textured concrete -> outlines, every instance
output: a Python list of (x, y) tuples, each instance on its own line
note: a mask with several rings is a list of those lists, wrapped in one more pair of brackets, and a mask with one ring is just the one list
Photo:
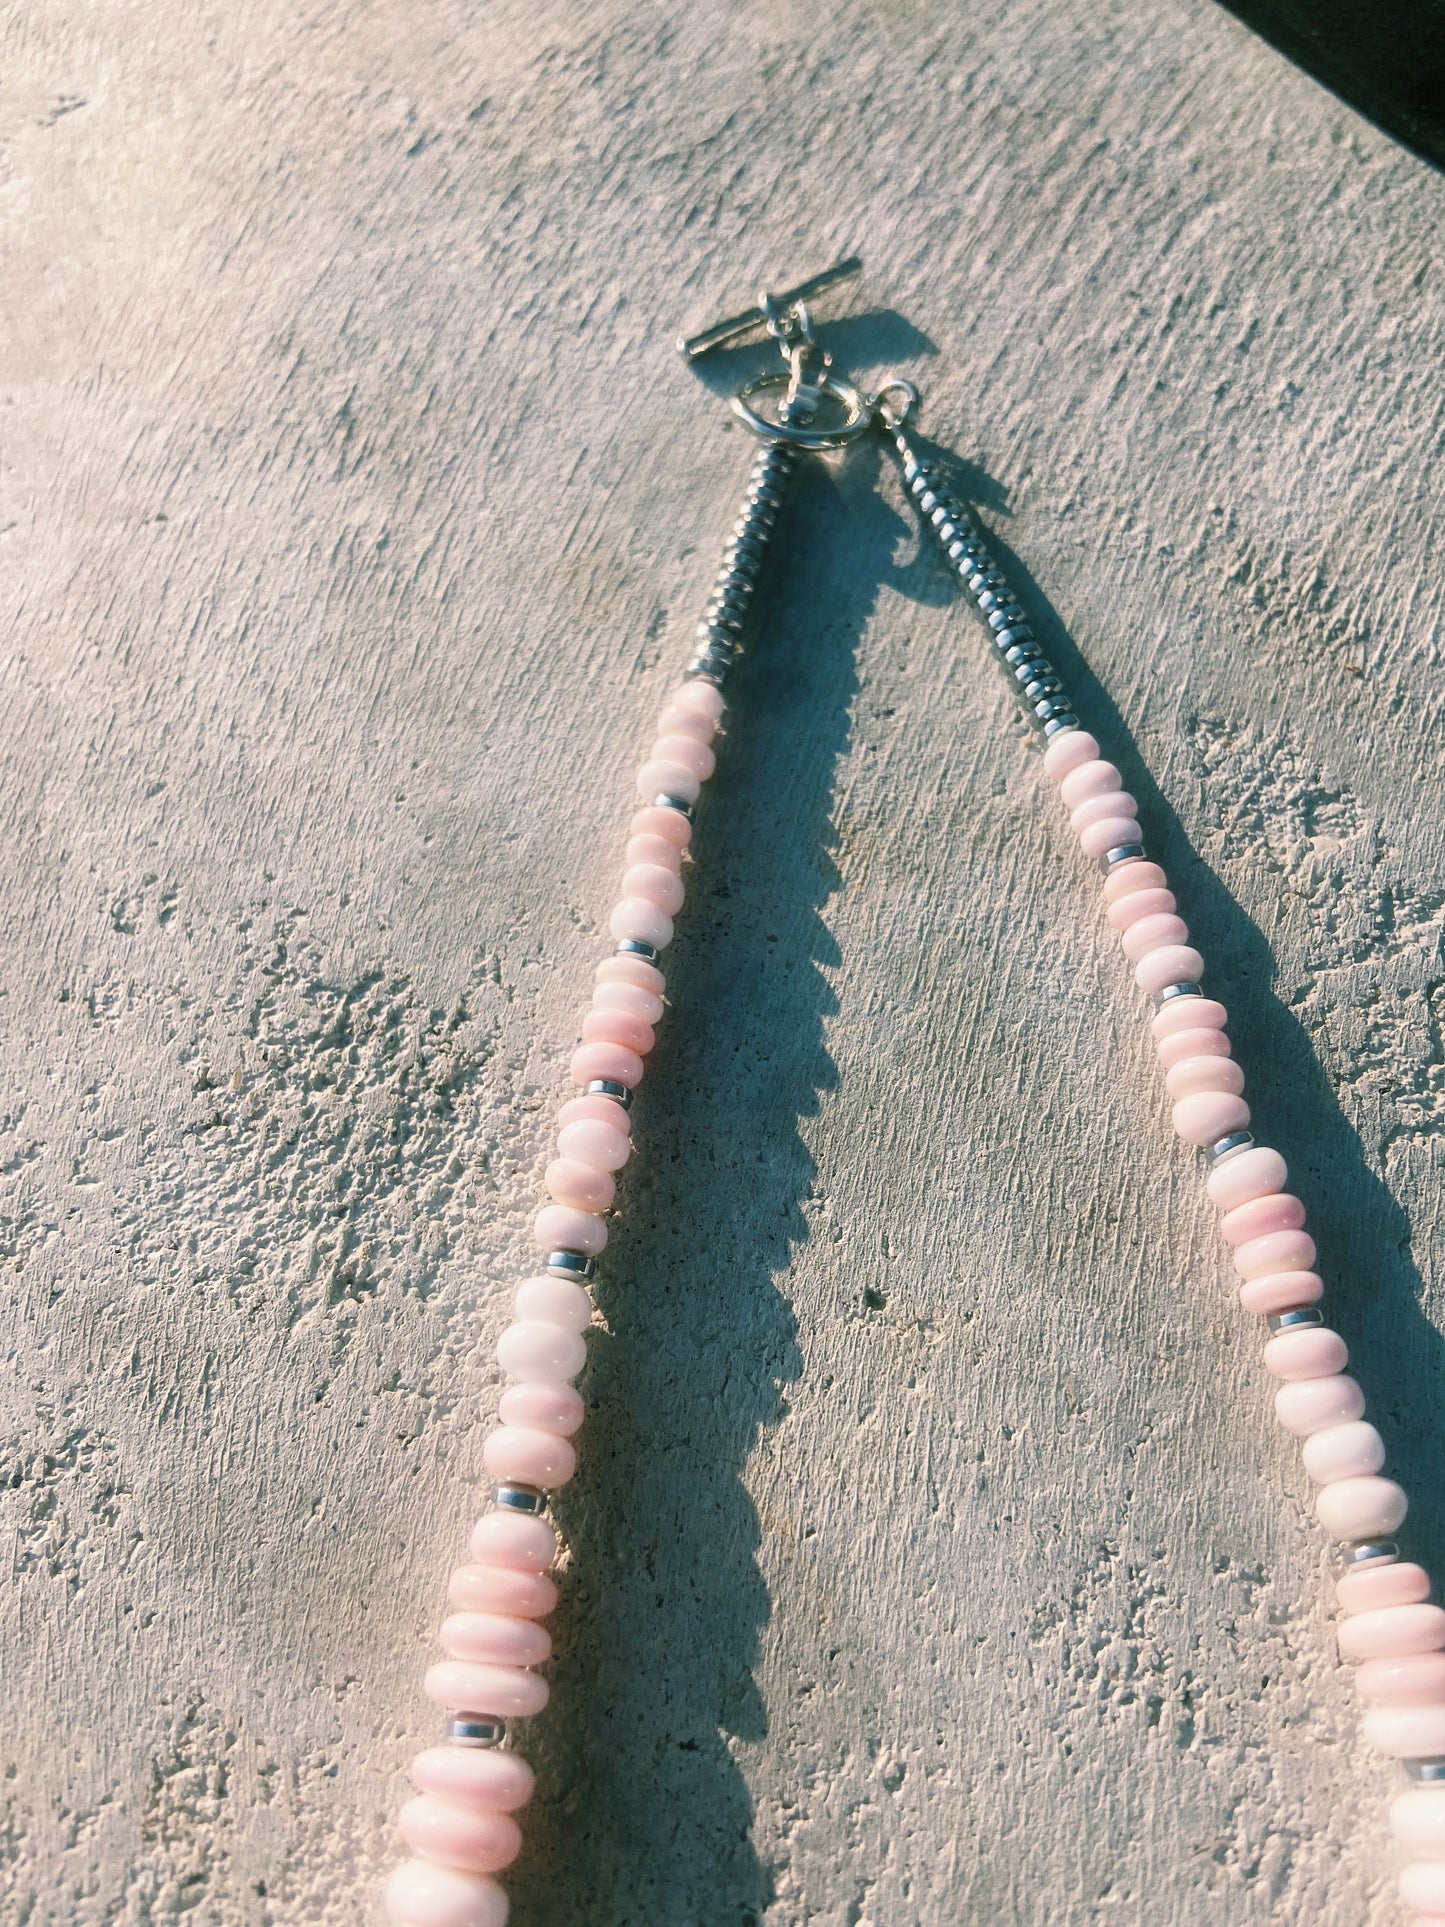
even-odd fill
[[(437, 1726), (417, 1687), (478, 1487), (491, 1364), (619, 855), (629, 772), (703, 600), (749, 453), (715, 396), (759, 357), (731, 354), (699, 384), (671, 353), (674, 330), (856, 244), (870, 271), (829, 340), (852, 367), (905, 367), (1102, 736), (1116, 747), (1232, 1008), (1265, 1131), (1287, 1151), (1319, 1229), (1335, 1305), (1416, 1508), (1409, 1543), (1444, 1568), (1444, 1028), (1438, 179), (1211, 6), (1170, 0), (731, 7), (411, 4), (53, 5), (6, 16), (3, 162), (4, 966), (4, 1919), (27, 1927), (343, 1925), (367, 1919), (410, 1749)], [(1171, 1142), (1138, 1000), (1002, 688), (877, 449), (808, 474), (705, 816), (662, 1043), (603, 1283), (553, 1705), (533, 1735), (544, 1789), (516, 1882), (515, 1927), (1373, 1925), (1394, 1919), (1382, 1810), (1396, 1774), (1363, 1752), (1331, 1653), (1323, 1545), (1232, 1295), (1192, 1159)]]

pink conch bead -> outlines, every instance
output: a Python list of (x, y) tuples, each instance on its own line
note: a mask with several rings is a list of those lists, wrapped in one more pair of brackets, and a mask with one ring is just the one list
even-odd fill
[(1193, 947), (1181, 944), (1161, 946), (1140, 960), (1134, 971), (1135, 980), (1141, 990), (1152, 996), (1172, 984), (1198, 981), (1203, 975), (1205, 966), (1203, 956)]
[(678, 685), (668, 698), (669, 703), (687, 708), (716, 722), (722, 717), (725, 709), (725, 701), (720, 690), (716, 686), (701, 679), (689, 678)]
[(1138, 893), (1167, 889), (1167, 877), (1162, 868), (1154, 862), (1141, 859), (1115, 868), (1104, 881), (1103, 893), (1106, 904), (1113, 906)]
[(1178, 1031), (1161, 1039), (1156, 1046), (1158, 1058), (1163, 1068), (1169, 1070), (1189, 1058), (1209, 1056), (1227, 1057), (1231, 1055), (1231, 1044), (1223, 1030), (1212, 1028), (1195, 1028)]
[(1306, 1216), (1304, 1203), (1292, 1194), (1273, 1193), (1252, 1199), (1225, 1213), (1220, 1222), (1220, 1231), (1227, 1243), (1237, 1246), (1270, 1233), (1303, 1229)]
[(680, 850), (687, 850), (692, 840), (692, 821), (680, 811), (650, 803), (633, 814), (629, 824), (630, 834), (656, 834), (665, 837)]
[(483, 1442), (483, 1460), (489, 1472), (499, 1481), (533, 1485), (545, 1489), (555, 1489), (569, 1482), (576, 1470), (576, 1450), (568, 1439), (539, 1428), (504, 1423), (493, 1429)]
[(1411, 1788), (1395, 1796), (1389, 1811), (1390, 1829), (1396, 1840), (1408, 1851), (1427, 1859), (1445, 1861), (1445, 1788), (1436, 1785)]
[(657, 726), (659, 740), (674, 736), (689, 737), (702, 744), (709, 744), (716, 730), (716, 722), (710, 718), (669, 701), (659, 714)]
[(1228, 1020), (1225, 1007), (1217, 1000), (1201, 996), (1192, 996), (1173, 1000), (1156, 1013), (1151, 1022), (1151, 1034), (1157, 1043), (1170, 1036), (1197, 1027), (1222, 1029)]
[(613, 1201), (617, 1189), (610, 1174), (573, 1159), (560, 1158), (549, 1161), (544, 1173), (544, 1188), (557, 1203), (593, 1213), (606, 1209)]
[(1121, 938), (1121, 947), (1127, 959), (1136, 964), (1147, 954), (1166, 945), (1182, 945), (1188, 942), (1189, 930), (1183, 920), (1173, 913), (1162, 912), (1143, 917), (1125, 929)]
[(479, 1564), (502, 1567), (529, 1573), (545, 1573), (555, 1562), (558, 1551), (558, 1539), (553, 1527), (544, 1519), (497, 1510), (483, 1514), (472, 1528), (469, 1543), (470, 1556)]
[(1312, 1269), (1317, 1255), (1314, 1239), (1301, 1228), (1270, 1232), (1247, 1240), (1236, 1246), (1233, 1252), (1234, 1266), (1240, 1277), (1248, 1280), (1274, 1272)]
[(576, 1160), (598, 1170), (611, 1172), (619, 1169), (626, 1163), (631, 1152), (631, 1139), (620, 1129), (594, 1118), (568, 1122), (557, 1136), (557, 1150), (565, 1157)]
[[(548, 1382), (543, 1378), (527, 1378), (518, 1386), (509, 1386), (497, 1403), (497, 1416), (505, 1426), (537, 1426), (541, 1432), (555, 1432), (558, 1438), (570, 1438), (587, 1416), (580, 1391), (574, 1386)], [(560, 1278), (555, 1283), (566, 1283)]]
[(1363, 1662), (1352, 1679), (1360, 1699), (1387, 1705), (1445, 1705), (1445, 1652), (1437, 1652), (1376, 1659)]
[(510, 1813), (526, 1805), (532, 1797), (536, 1778), (527, 1763), (516, 1752), (440, 1746), (423, 1750), (413, 1761), (409, 1772), (414, 1783), (421, 1790), (488, 1811)]
[(584, 1015), (581, 1028), (584, 1043), (610, 1043), (623, 1046), (645, 1057), (655, 1045), (655, 1034), (650, 1024), (624, 1011), (606, 1006), (588, 1010)]
[(650, 1026), (656, 1026), (664, 1015), (665, 1007), (662, 997), (634, 982), (600, 981), (594, 988), (592, 1003), (594, 1009), (612, 1009), (640, 1019)]
[(1113, 764), (1101, 759), (1094, 759), (1075, 768), (1062, 778), (1059, 785), (1060, 800), (1070, 812), (1088, 799), (1099, 795), (1122, 790), (1122, 775)]
[(1100, 755), (1100, 747), (1093, 735), (1079, 728), (1058, 733), (1050, 742), (1043, 755), (1043, 768), (1051, 779), (1059, 783), (1072, 772), (1085, 764), (1098, 759)]
[(698, 775), (689, 767), (676, 761), (653, 758), (644, 763), (638, 772), (636, 793), (647, 802), (659, 795), (667, 795), (689, 804), (695, 803), (700, 795), (701, 784)]
[(606, 1246), (608, 1233), (606, 1225), (595, 1215), (570, 1206), (551, 1205), (542, 1207), (534, 1219), (533, 1232), (535, 1245), (543, 1251), (564, 1250), (580, 1251), (589, 1256), (598, 1255)]
[(1307, 1438), (1301, 1451), (1304, 1468), (1312, 1480), (1321, 1485), (1377, 1473), (1384, 1462), (1384, 1443), (1376, 1428), (1366, 1420), (1358, 1419), (1322, 1429)]
[(497, 1356), (508, 1376), (522, 1382), (551, 1382), (568, 1380), (580, 1372), (585, 1362), (586, 1348), (581, 1333), (554, 1325), (531, 1321), (519, 1321), (505, 1328), (497, 1343)]
[(1069, 813), (1071, 826), (1080, 835), (1092, 825), (1111, 817), (1137, 817), (1137, 800), (1127, 792), (1116, 790), (1088, 798)]
[(572, 1054), (569, 1067), (573, 1081), (583, 1085), (596, 1079), (607, 1079), (634, 1088), (641, 1080), (644, 1067), (642, 1058), (634, 1051), (624, 1046), (612, 1044), (583, 1044)]
[(651, 756), (653, 762), (677, 764), (685, 768), (695, 777), (705, 781), (715, 772), (716, 756), (707, 744), (688, 734), (660, 736), (653, 746)]
[(1242, 1097), (1224, 1092), (1201, 1092), (1175, 1102), (1172, 1112), (1173, 1128), (1187, 1142), (1200, 1146), (1211, 1144), (1232, 1132), (1247, 1127), (1250, 1119), (1249, 1107)]
[(1346, 1660), (1364, 1660), (1436, 1651), (1445, 1648), (1445, 1611), (1435, 1605), (1420, 1603), (1397, 1605), (1358, 1612), (1343, 1621), (1337, 1629), (1337, 1641), (1341, 1657)]
[[(1433, 1917), (1445, 1912), (1445, 1861), (1423, 1859), (1412, 1862), (1401, 1871), (1398, 1880), (1398, 1891), (1406, 1905), (1419, 1910), (1428, 1910)], [(1400, 1749), (1373, 1737), (1370, 1730), (1370, 1715), (1363, 1724), (1366, 1739), (1388, 1753), (1398, 1753), (1400, 1757), (1425, 1757), (1413, 1753), (1413, 1748)], [(1433, 1756), (1445, 1752), (1445, 1742), (1426, 1749)], [(1430, 1927), (1430, 1921), (1417, 1919), (1413, 1927)], [(1445, 1726), (1434, 1720), (1430, 1729), (1445, 1732)]]
[(1206, 1183), (1206, 1192), (1212, 1202), (1224, 1213), (1256, 1198), (1281, 1192), (1289, 1174), (1284, 1160), (1276, 1150), (1263, 1146), (1255, 1146), (1231, 1155), (1211, 1171)]
[(1279, 1332), (1264, 1346), (1263, 1361), (1269, 1373), (1283, 1380), (1317, 1379), (1340, 1375), (1348, 1358), (1347, 1348), (1339, 1334), (1326, 1327), (1304, 1327)]
[(672, 870), (661, 865), (644, 863), (633, 866), (624, 873), (620, 887), (625, 898), (640, 898), (651, 902), (670, 916), (676, 916), (685, 899), (685, 890), (679, 875)]
[(611, 936), (618, 941), (638, 941), (647, 943), (659, 950), (664, 949), (671, 943), (674, 933), (673, 918), (650, 899), (639, 897), (624, 897), (611, 912), (608, 925)]
[[(519, 1323), (558, 1326), (569, 1332), (584, 1332), (591, 1323), (593, 1304), (588, 1292), (574, 1281), (552, 1274), (542, 1274), (525, 1279), (515, 1294), (514, 1307)], [(555, 1393), (558, 1387), (551, 1385), (550, 1389)]]
[[(1387, 1754), (1399, 1758), (1421, 1758), (1445, 1755), (1445, 1705), (1379, 1706), (1369, 1708), (1361, 1718), (1361, 1733), (1366, 1743)], [(1445, 1865), (1437, 1865), (1436, 1870), (1440, 1877), (1439, 1902), (1445, 1905)]]
[(461, 1805), (481, 1808), (488, 1813), (512, 1813), (528, 1803), (536, 1786), (536, 1776), (522, 1755), (483, 1751), (471, 1746), (430, 1746), (410, 1764), (411, 1782), (426, 1794), (441, 1794), (442, 1800), (459, 1800)]
[(1079, 835), (1080, 850), (1088, 857), (1102, 857), (1110, 850), (1139, 841), (1139, 827), (1136, 819), (1128, 816), (1113, 816), (1091, 823)]
[(558, 1597), (557, 1586), (541, 1573), (522, 1572), (507, 1567), (473, 1564), (455, 1568), (449, 1579), (448, 1594), (451, 1604), (463, 1611), (497, 1613), (534, 1619), (542, 1618), (555, 1609)]
[(630, 1113), (614, 1100), (602, 1093), (587, 1093), (571, 1099), (562, 1105), (558, 1113), (558, 1125), (565, 1129), (579, 1122), (595, 1122), (626, 1137), (630, 1131)]
[(609, 983), (622, 983), (637, 986), (661, 998), (665, 995), (666, 980), (661, 970), (641, 956), (628, 953), (614, 954), (602, 958), (594, 972), (594, 981), (598, 986)]
[(1280, 1424), (1295, 1436), (1308, 1436), (1328, 1426), (1358, 1418), (1364, 1411), (1363, 1392), (1356, 1380), (1345, 1375), (1328, 1375), (1289, 1382), (1283, 1385), (1275, 1396), (1275, 1411)]
[(458, 1868), (475, 1873), (493, 1873), (509, 1865), (520, 1851), (522, 1836), (517, 1823), (507, 1815), (462, 1805), (424, 1793), (404, 1803), (398, 1814), (397, 1825), (408, 1846), (415, 1852), (446, 1867)]
[(1167, 1094), (1176, 1101), (1205, 1092), (1220, 1092), (1236, 1095), (1242, 1093), (1244, 1086), (1244, 1071), (1232, 1057), (1217, 1054), (1183, 1059), (1166, 1072), (1165, 1083)]
[(1173, 891), (1160, 887), (1151, 889), (1142, 889), (1126, 894), (1113, 903), (1106, 914), (1112, 928), (1121, 932), (1145, 917), (1175, 912), (1177, 905)]
[(1392, 1562), (1383, 1564), (1374, 1563), (1358, 1570), (1345, 1573), (1336, 1583), (1335, 1592), (1341, 1610), (1347, 1614), (1356, 1614), (1389, 1606), (1420, 1603), (1428, 1600), (1430, 1589), (1429, 1575), (1420, 1565), (1409, 1562)]
[(1386, 1535), (1394, 1532), (1404, 1520), (1408, 1509), (1407, 1496), (1397, 1482), (1375, 1475), (1342, 1478), (1319, 1489), (1315, 1504), (1316, 1518), (1331, 1537), (1341, 1541), (1350, 1541)]
[(1265, 1317), (1281, 1311), (1316, 1304), (1323, 1294), (1323, 1282), (1317, 1272), (1286, 1272), (1269, 1274), (1242, 1284), (1238, 1294), (1241, 1307), (1248, 1314)]
[(659, 866), (676, 876), (681, 872), (682, 853), (673, 843), (655, 834), (643, 834), (629, 837), (624, 850), (624, 862), (628, 868), (643, 864)]
[(455, 1659), (435, 1663), (424, 1675), (423, 1688), (426, 1698), (445, 1708), (460, 1709), (496, 1717), (530, 1717), (543, 1710), (550, 1695), (545, 1678), (520, 1667), (485, 1665)]
[(440, 1627), (439, 1640), (445, 1652), (458, 1659), (511, 1666), (532, 1666), (542, 1663), (551, 1655), (552, 1641), (546, 1630), (529, 1619), (479, 1612), (461, 1612), (449, 1616)]
[(386, 1884), (384, 1899), (390, 1919), (400, 1927), (505, 1927), (510, 1905), (505, 1891), (495, 1880), (419, 1859), (404, 1862), (393, 1871)]

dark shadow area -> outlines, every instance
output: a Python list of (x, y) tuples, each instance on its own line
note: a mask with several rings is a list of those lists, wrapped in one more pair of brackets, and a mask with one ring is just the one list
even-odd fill
[(1440, 0), (1220, 0), (1229, 12), (1378, 128), (1438, 167), (1445, 167), (1445, 7)]

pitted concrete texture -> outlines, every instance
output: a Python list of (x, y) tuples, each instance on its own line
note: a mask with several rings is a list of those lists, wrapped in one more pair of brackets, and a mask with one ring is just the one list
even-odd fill
[[(419, 1683), (483, 1481), (481, 1444), (554, 1112), (612, 898), (634, 765), (702, 607), (751, 452), (721, 397), (766, 359), (749, 346), (690, 376), (671, 337), (857, 246), (865, 281), (818, 306), (827, 345), (864, 381), (901, 369), (1143, 815), (1231, 1011), (1262, 1134), (1285, 1150), (1318, 1234), (1334, 1310), (1414, 1505), (1407, 1545), (1445, 1571), (1445, 1282), (1440, 1273), (1445, 1056), (1439, 179), (1203, 0), (981, 0), (974, 7), (405, 3), (86, 8), (60, 0), (7, 21), (3, 143), (4, 975), (4, 1918), (20, 1927), (342, 1927), (373, 1918), (409, 1754), (439, 1730)], [(878, 443), (808, 468), (785, 522), (756, 645), (740, 673), (669, 974), (675, 1006), (652, 1065), (598, 1296), (581, 1471), (558, 1508), (572, 1546), (513, 1927), (1305, 1927), (1396, 1921), (1384, 1810), (1398, 1774), (1365, 1751), (1332, 1649), (1327, 1550), (1231, 1284), (1194, 1157), (1172, 1140), (1141, 1003), (1007, 692)]]

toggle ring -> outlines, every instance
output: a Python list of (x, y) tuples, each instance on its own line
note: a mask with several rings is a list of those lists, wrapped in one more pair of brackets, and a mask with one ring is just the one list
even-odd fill
[(804, 424), (772, 421), (750, 406), (751, 398), (764, 392), (787, 387), (792, 379), (788, 372), (781, 372), (762, 376), (746, 384), (731, 401), (732, 409), (754, 433), (767, 440), (815, 450), (842, 448), (869, 430), (873, 417), (869, 402), (855, 386), (826, 374), (817, 384), (818, 388), (846, 410), (846, 419), (834, 428), (815, 428)]

